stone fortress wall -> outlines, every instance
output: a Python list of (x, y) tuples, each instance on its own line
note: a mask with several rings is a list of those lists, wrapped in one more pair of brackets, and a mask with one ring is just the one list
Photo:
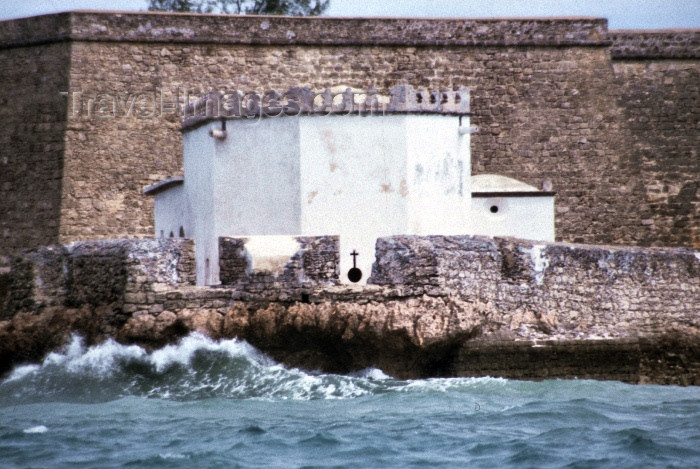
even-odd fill
[(641, 213), (642, 223), (650, 229), (649, 245), (681, 245), (698, 247), (700, 240), (700, 72), (697, 61), (700, 44), (700, 34), (688, 35), (687, 31), (653, 32), (649, 31), (611, 32), (613, 66), (619, 91), (618, 102), (623, 112), (624, 120), (632, 136), (632, 149), (647, 206)]
[[(89, 12), (85, 11), (0, 22), (0, 267), (22, 248), (80, 240), (153, 236), (152, 200), (142, 195), (142, 187), (182, 172), (180, 120), (172, 105), (177, 91), (203, 92), (220, 87), (256, 92), (300, 86), (318, 89), (339, 85), (385, 92), (400, 83), (433, 90), (471, 88), (472, 124), (481, 130), (472, 136), (473, 174), (498, 173), (538, 186), (548, 178), (557, 192), (556, 213), (557, 240), (572, 242), (700, 247), (698, 187), (700, 135), (700, 32), (696, 30), (653, 32), (608, 32), (605, 19), (584, 18), (491, 20), (234, 17), (211, 15)], [(156, 91), (159, 107), (161, 92), (167, 107), (152, 117), (132, 106), (136, 93)], [(119, 98), (116, 118), (96, 115), (99, 102), (87, 117), (88, 100), (106, 92)], [(73, 114), (73, 95), (61, 96), (58, 91), (82, 91), (83, 111)]]

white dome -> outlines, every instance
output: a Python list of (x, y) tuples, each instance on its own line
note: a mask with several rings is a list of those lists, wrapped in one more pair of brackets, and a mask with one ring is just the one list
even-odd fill
[(483, 174), (481, 175), (476, 175), (471, 177), (471, 192), (478, 192), (541, 192), (535, 187), (512, 178), (495, 174)]

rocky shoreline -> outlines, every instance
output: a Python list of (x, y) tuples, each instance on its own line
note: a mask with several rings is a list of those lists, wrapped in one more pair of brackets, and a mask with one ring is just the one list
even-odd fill
[[(347, 373), (370, 367), (376, 367), (397, 378), (417, 378), (459, 376), (498, 376), (506, 378), (536, 380), (553, 378), (617, 380), (630, 383), (700, 385), (700, 342), (697, 337), (673, 331), (655, 336), (602, 338), (598, 337), (573, 338), (541, 331), (523, 335), (488, 329), (488, 316), (484, 310), (467, 308), (487, 321), (481, 324), (461, 320), (453, 313), (466, 311), (459, 300), (425, 298), (402, 301), (356, 303), (273, 303), (255, 306), (236, 301), (227, 308), (199, 308), (142, 315), (125, 320), (110, 306), (73, 308), (52, 307), (36, 312), (24, 312), (0, 323), (0, 377), (17, 365), (40, 361), (44, 356), (69, 342), (71, 334), (83, 335), (87, 344), (97, 344), (111, 337), (124, 344), (135, 344), (151, 349), (162, 347), (196, 331), (216, 339), (237, 337), (244, 339), (273, 358), (289, 366), (334, 373)], [(436, 320), (454, 329), (425, 327), (429, 322)], [(425, 314), (401, 314), (419, 307)], [(529, 323), (533, 328), (542, 327), (542, 322)]]
[[(157, 348), (197, 331), (216, 339), (240, 337), (285, 365), (342, 374), (373, 366), (397, 378), (421, 378), (443, 376), (498, 376), (517, 379), (584, 378), (641, 383), (700, 385), (700, 284), (700, 261), (693, 251), (681, 249), (630, 249), (552, 244), (537, 246), (527, 241), (466, 237), (382, 237), (377, 246), (378, 257), (368, 286), (345, 286), (313, 272), (325, 272), (327, 243), (321, 255), (309, 245), (279, 273), (248, 271), (233, 284), (217, 287), (195, 287), (187, 274), (192, 244), (181, 240), (137, 240), (89, 243), (43, 253), (39, 251), (14, 263), (12, 272), (5, 274), (4, 309), (0, 318), (0, 375), (21, 363), (34, 362), (66, 343), (72, 333), (81, 334), (89, 345), (113, 338), (122, 343)], [(101, 282), (102, 290), (89, 289), (91, 282)], [(104, 289), (109, 278), (122, 280)]]

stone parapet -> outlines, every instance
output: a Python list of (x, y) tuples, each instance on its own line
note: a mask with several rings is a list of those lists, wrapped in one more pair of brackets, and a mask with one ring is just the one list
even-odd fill
[(68, 246), (54, 245), (30, 251), (16, 257), (13, 261), (7, 282), (9, 286), (7, 295), (0, 307), (0, 318), (12, 316), (20, 311), (37, 310), (48, 307), (73, 307), (109, 305), (122, 312), (149, 311), (155, 302), (155, 292), (174, 287), (195, 284), (194, 247), (192, 240), (170, 239), (145, 239), (141, 240), (111, 240), (74, 243)]
[(470, 107), (470, 93), (468, 88), (460, 86), (456, 89), (428, 90), (422, 88), (416, 89), (409, 85), (396, 85), (386, 94), (379, 94), (376, 89), (366, 90), (354, 90), (348, 87), (341, 92), (327, 88), (323, 90), (313, 90), (307, 87), (293, 87), (284, 92), (271, 90), (263, 94), (234, 91), (208, 94), (184, 107), (181, 131), (190, 129), (212, 120), (223, 119), (246, 119), (266, 117), (296, 117), (302, 115), (316, 115), (323, 116), (333, 114), (349, 115), (424, 114), (469, 115)]
[(613, 59), (700, 59), (700, 29), (678, 29), (676, 30), (614, 30), (609, 32), (608, 36), (612, 42), (611, 53)]
[(191, 43), (265, 45), (423, 46), (432, 47), (448, 45), (475, 46), (599, 46), (608, 44), (605, 35), (607, 19), (585, 17), (522, 19), (449, 19), (286, 17), (183, 14), (148, 12), (73, 11), (65, 13), (13, 20), (0, 23), (0, 43), (5, 47), (22, 46), (69, 40), (76, 41), (158, 43)]
[(369, 282), (374, 284), (409, 286), (416, 288), (415, 294), (445, 292), (492, 305), (509, 325), (509, 330), (516, 331), (522, 327), (541, 337), (554, 334), (569, 338), (592, 337), (624, 337), (658, 333), (663, 330), (682, 330), (696, 335), (700, 330), (700, 253), (685, 248), (643, 248), (543, 243), (505, 238), (493, 238), (474, 236), (397, 236), (379, 239), (377, 245), (377, 259)]

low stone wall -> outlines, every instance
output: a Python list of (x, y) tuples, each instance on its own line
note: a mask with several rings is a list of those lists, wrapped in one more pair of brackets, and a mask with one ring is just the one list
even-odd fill
[(73, 307), (109, 305), (124, 313), (133, 313), (141, 311), (154, 311), (155, 292), (183, 285), (191, 285), (195, 283), (194, 246), (192, 240), (174, 239), (151, 239), (147, 240), (112, 240), (75, 243), (67, 246), (55, 245), (29, 251), (15, 258), (5, 280), (7, 292), (4, 302), (0, 302), (0, 319), (9, 318), (21, 311), (37, 311), (49, 307)]
[(700, 329), (700, 253), (684, 248), (641, 248), (540, 243), (512, 239), (462, 236), (434, 236), (428, 237), (398, 236), (378, 240), (377, 248), (378, 256), (370, 282), (378, 285), (410, 287), (412, 294), (437, 294), (448, 291), (463, 298), (490, 304), (499, 312), (510, 330), (536, 327), (526, 333), (572, 338), (591, 337), (626, 337), (657, 333), (666, 329), (698, 334)]

